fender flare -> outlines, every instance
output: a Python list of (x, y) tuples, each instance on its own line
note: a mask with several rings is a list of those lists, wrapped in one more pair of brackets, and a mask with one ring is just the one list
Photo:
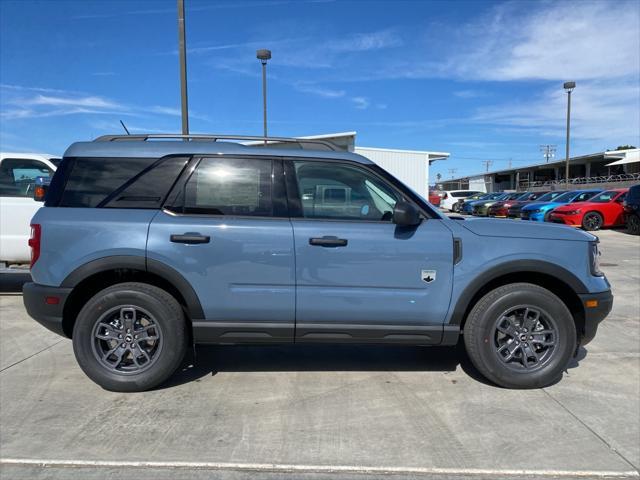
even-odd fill
[(97, 259), (82, 265), (71, 272), (63, 281), (60, 286), (66, 288), (73, 288), (86, 279), (93, 275), (115, 269), (131, 269), (154, 274), (171, 284), (184, 298), (189, 315), (192, 320), (204, 320), (204, 313), (198, 297), (190, 283), (175, 269), (159, 261), (141, 256), (126, 255), (124, 256), (110, 256)]
[(577, 294), (581, 294), (588, 293), (588, 289), (582, 281), (570, 271), (555, 264), (540, 260), (514, 260), (497, 265), (484, 272), (469, 283), (460, 294), (457, 300), (450, 318), (449, 325), (461, 325), (465, 314), (474, 296), (488, 283), (504, 275), (520, 273), (538, 273), (547, 275), (556, 278), (564, 283), (568, 286)]

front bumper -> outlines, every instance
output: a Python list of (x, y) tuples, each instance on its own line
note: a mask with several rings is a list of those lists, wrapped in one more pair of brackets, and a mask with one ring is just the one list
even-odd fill
[(41, 285), (29, 282), (23, 285), (23, 301), (28, 314), (39, 323), (51, 331), (63, 336), (67, 336), (64, 331), (63, 326), (63, 311), (66, 300), (71, 292), (72, 288), (64, 288)]
[(573, 226), (581, 226), (582, 222), (582, 215), (577, 214), (575, 215), (566, 215), (559, 213), (553, 213), (550, 214), (549, 218), (551, 222), (563, 224)]
[(538, 212), (532, 213), (524, 209), (521, 213), (521, 219), (524, 220), (543, 222), (544, 220), (544, 212)]
[(603, 321), (610, 312), (613, 305), (613, 296), (610, 290), (604, 292), (592, 294), (582, 294), (578, 295), (584, 308), (585, 315), (584, 330), (581, 335), (579, 344), (583, 346), (589, 343), (595, 337), (599, 323)]

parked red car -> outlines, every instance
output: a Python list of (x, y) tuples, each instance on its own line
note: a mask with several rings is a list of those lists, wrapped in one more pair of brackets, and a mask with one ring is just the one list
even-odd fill
[(437, 207), (440, 205), (441, 201), (441, 197), (439, 192), (431, 192), (430, 190), (428, 197), (428, 202)]
[(509, 217), (509, 210), (517, 206), (521, 207), (547, 193), (545, 190), (541, 192), (520, 192), (516, 198), (506, 200), (495, 203), (488, 208), (488, 216), (493, 217)]
[(628, 189), (615, 189), (605, 191), (595, 196), (586, 202), (572, 203), (560, 206), (554, 209), (549, 216), (549, 221), (573, 226), (577, 226), (589, 231), (598, 230), (603, 227), (609, 227), (621, 225), (625, 224), (623, 205)]

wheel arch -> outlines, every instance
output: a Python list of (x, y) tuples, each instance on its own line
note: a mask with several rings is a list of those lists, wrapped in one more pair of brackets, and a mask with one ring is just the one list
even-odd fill
[(494, 267), (481, 275), (469, 284), (461, 293), (455, 305), (449, 324), (459, 326), (461, 333), (467, 318), (471, 310), (478, 300), (491, 290), (510, 283), (531, 283), (547, 289), (558, 296), (568, 308), (573, 316), (579, 337), (584, 333), (585, 312), (579, 294), (588, 293), (588, 289), (581, 280), (571, 272), (557, 265), (542, 261), (530, 260), (514, 261)]
[(61, 287), (73, 289), (66, 300), (63, 311), (63, 330), (66, 336), (71, 338), (74, 324), (78, 313), (87, 300), (101, 290), (115, 284), (133, 281), (151, 284), (168, 292), (180, 303), (189, 322), (205, 319), (203, 310), (197, 295), (190, 284), (181, 274), (171, 267), (159, 261), (138, 256), (110, 256), (94, 260), (79, 267), (70, 273), (62, 282)]

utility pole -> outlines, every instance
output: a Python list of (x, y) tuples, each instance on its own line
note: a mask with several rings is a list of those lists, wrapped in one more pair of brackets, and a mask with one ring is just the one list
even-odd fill
[[(454, 175), (458, 169), (456, 168), (449, 168), (448, 171), (451, 176), (452, 181), (454, 177)], [(458, 189), (460, 189), (460, 181), (458, 181)]]
[(512, 158), (510, 158), (508, 162), (508, 168), (511, 169), (512, 165)]
[(566, 188), (569, 189), (569, 180), (570, 168), (569, 164), (570, 160), (570, 124), (571, 102), (571, 94), (576, 85), (576, 82), (564, 82), (563, 87), (568, 94), (567, 111), (566, 141), (566, 155), (565, 176)]
[(555, 157), (556, 145), (552, 145), (546, 144), (548, 145), (540, 145), (540, 150), (543, 154), (544, 158), (546, 159), (546, 163), (548, 163), (550, 159)]
[(182, 135), (189, 135), (188, 107), (187, 84), (186, 59), (185, 23), (184, 6), (184, 0), (177, 0), (178, 18), (178, 30), (179, 52), (180, 71), (181, 93), (181, 107), (182, 129)]
[(481, 162), (485, 165), (486, 169), (485, 171), (488, 172), (490, 167), (493, 163), (493, 160), (486, 160)]

